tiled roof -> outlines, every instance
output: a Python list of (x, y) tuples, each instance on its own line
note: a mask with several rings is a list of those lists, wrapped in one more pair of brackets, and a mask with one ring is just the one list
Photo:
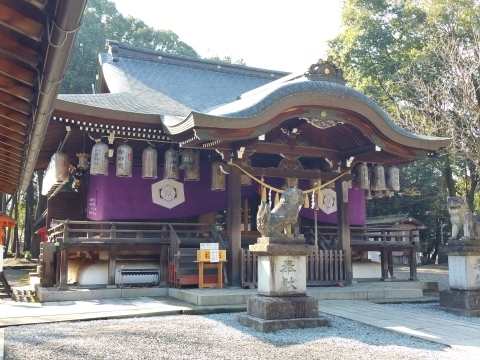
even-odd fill
[(115, 47), (115, 51), (101, 54), (100, 61), (104, 80), (108, 88), (109, 93), (99, 94), (84, 94), (59, 95), (59, 99), (71, 102), (100, 108), (137, 113), (165, 115), (171, 115), (185, 117), (193, 110), (204, 111), (217, 106), (234, 101), (242, 94), (289, 74), (285, 72), (260, 69), (239, 65), (217, 62), (209, 60), (192, 58), (130, 47), (110, 41), (111, 46)]
[(421, 222), (411, 217), (409, 213), (404, 214), (386, 215), (381, 216), (367, 217), (366, 220), (366, 226), (381, 225), (394, 225), (400, 223), (408, 222), (413, 223), (417, 225), (423, 225)]

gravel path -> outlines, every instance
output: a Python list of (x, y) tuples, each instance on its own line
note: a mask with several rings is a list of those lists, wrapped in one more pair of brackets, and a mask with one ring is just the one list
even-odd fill
[[(353, 321), (329, 315), (332, 320), (332, 327), (323, 328), (292, 330), (283, 330), (271, 333), (259, 333), (236, 322), (236, 314), (213, 314), (204, 316), (196, 315), (188, 315), (57, 323), (11, 327), (5, 328), (5, 360), (22, 359), (119, 359), (243, 359), (290, 359), (416, 359), (478, 359), (478, 353), (476, 356), (461, 349), (454, 349), (364, 325)], [(448, 270), (444, 267), (418, 268), (419, 280), (438, 281), (440, 289), (448, 285)], [(390, 306), (406, 307), (410, 310), (451, 317), (455, 315), (437, 311), (429, 304), (416, 305), (410, 304), (399, 304)], [(397, 278), (408, 277), (408, 267), (396, 267), (394, 271)], [(480, 317), (469, 321), (480, 323)]]
[(283, 330), (272, 333), (259, 333), (236, 322), (236, 314), (215, 314), (203, 316), (189, 315), (50, 324), (10, 327), (5, 329), (5, 360), (20, 359), (171, 359), (230, 359), (234, 360), (253, 359), (370, 359), (474, 359), (466, 352), (392, 333), (333, 316), (329, 316), (332, 320), (332, 327), (295, 330)]

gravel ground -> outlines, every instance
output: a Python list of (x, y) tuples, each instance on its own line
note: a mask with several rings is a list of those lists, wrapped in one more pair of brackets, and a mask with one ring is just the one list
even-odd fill
[[(240, 324), (236, 320), (237, 314), (213, 314), (204, 316), (194, 315), (187, 315), (89, 321), (85, 322), (69, 322), (12, 327), (5, 328), (5, 360), (22, 359), (178, 359), (282, 359), (407, 359), (478, 359), (478, 355), (473, 355), (462, 349), (455, 349), (378, 329), (349, 320), (329, 315), (332, 320), (332, 326), (323, 328), (292, 330), (283, 330), (271, 333), (260, 333)], [(419, 267), (418, 275), (420, 280), (439, 281), (439, 287), (448, 286), (448, 269), (440, 266)], [(392, 306), (420, 312), (455, 318), (455, 315), (435, 310), (434, 304), (397, 304)], [(408, 277), (408, 267), (397, 267), (394, 271), (397, 278)], [(480, 317), (468, 320), (480, 324)]]
[(271, 333), (259, 333), (236, 322), (236, 314), (215, 314), (203, 316), (188, 315), (82, 322), (76, 322), (10, 327), (5, 329), (5, 360), (20, 359), (208, 359), (292, 359), (423, 359), (473, 359), (472, 355), (459, 349), (454, 349), (366, 326), (352, 321), (332, 316), (332, 327), (294, 330), (283, 330)]

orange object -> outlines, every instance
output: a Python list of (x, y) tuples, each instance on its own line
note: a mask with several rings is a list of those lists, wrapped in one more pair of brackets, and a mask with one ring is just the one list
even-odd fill
[(6, 215), (2, 212), (0, 212), (0, 245), (4, 245), (5, 243), (5, 230), (7, 227), (11, 227), (15, 226), (16, 222), (15, 220)]

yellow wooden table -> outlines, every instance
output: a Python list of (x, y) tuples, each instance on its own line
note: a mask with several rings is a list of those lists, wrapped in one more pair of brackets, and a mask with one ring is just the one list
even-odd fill
[[(226, 261), (226, 250), (219, 250), (219, 257), (218, 262), (210, 262), (210, 250), (197, 250), (197, 259), (196, 263), (198, 263), (199, 279), (199, 290), (203, 290), (204, 287), (215, 287), (222, 290), (223, 284), (223, 265)], [(210, 269), (215, 267), (217, 270), (217, 283), (204, 283), (204, 269)]]

